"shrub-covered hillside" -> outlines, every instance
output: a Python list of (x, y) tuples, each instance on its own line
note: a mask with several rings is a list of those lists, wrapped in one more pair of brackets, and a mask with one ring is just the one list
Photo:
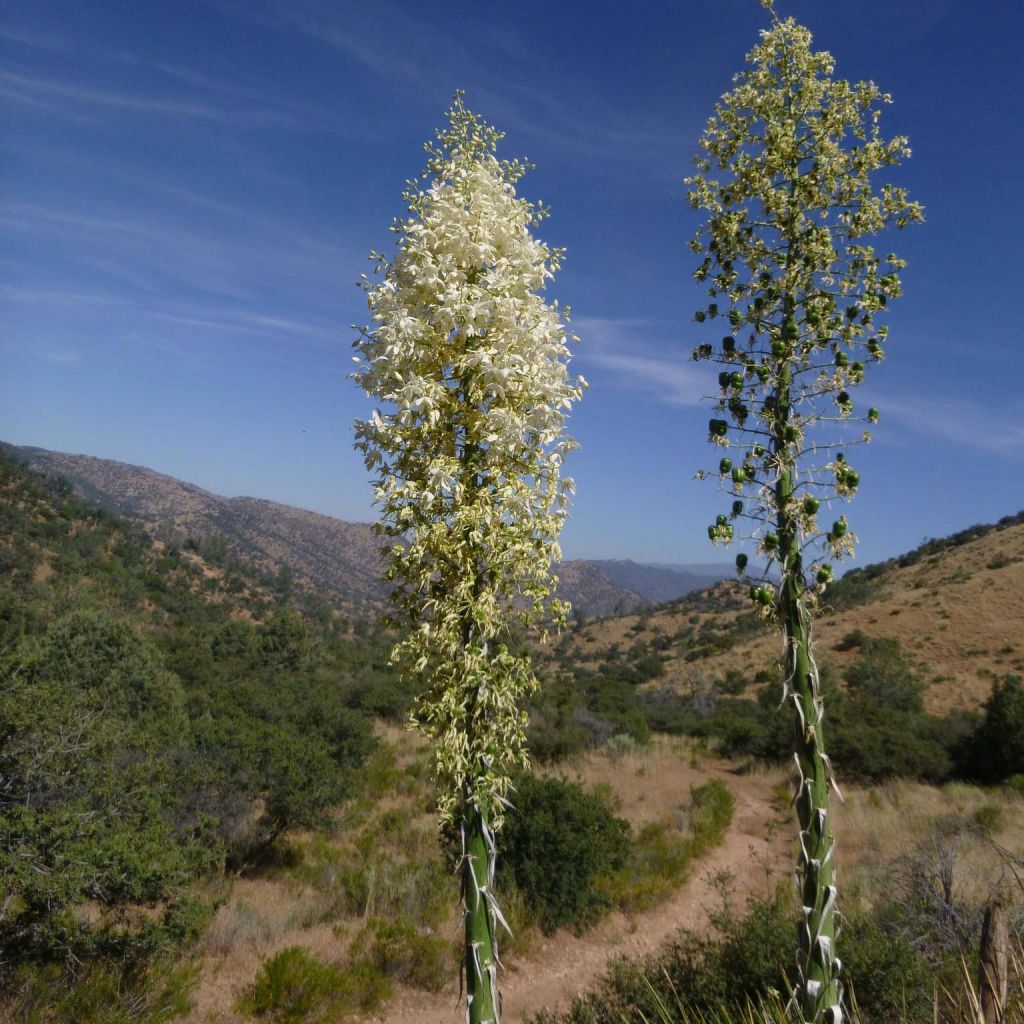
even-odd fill
[(66, 487), (45, 483), (8, 458), (0, 459), (0, 888), (0, 983), (10, 983), (15, 973), (48, 964), (80, 970), (97, 957), (127, 965), (143, 962), (160, 948), (193, 935), (202, 919), (201, 883), (229, 868), (257, 861), (284, 829), (314, 825), (349, 792), (354, 774), (373, 745), (371, 716), (398, 714), (408, 701), (388, 669), (384, 638), (360, 623), (353, 634), (325, 601), (311, 598), (301, 614), (284, 594), (239, 566), (217, 569), (196, 553), (164, 547), (122, 520), (72, 499)]

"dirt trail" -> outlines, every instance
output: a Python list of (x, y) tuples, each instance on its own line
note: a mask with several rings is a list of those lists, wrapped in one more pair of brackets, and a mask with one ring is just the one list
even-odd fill
[[(636, 919), (615, 913), (581, 938), (563, 931), (543, 941), (529, 956), (520, 958), (500, 976), (504, 1003), (503, 1020), (514, 1023), (542, 1009), (564, 1008), (574, 995), (584, 992), (601, 976), (610, 961), (618, 956), (638, 957), (653, 952), (681, 927), (702, 928), (720, 898), (714, 883), (715, 875), (728, 871), (734, 879), (733, 896), (740, 902), (751, 893), (765, 891), (787, 868), (790, 858), (785, 828), (772, 837), (768, 825), (779, 818), (771, 800), (775, 778), (761, 775), (738, 776), (718, 765), (692, 773), (694, 782), (706, 781), (708, 777), (718, 777), (728, 784), (737, 802), (733, 822), (724, 842), (695, 865), (691, 878), (670, 899)], [(384, 1009), (380, 1017), (389, 1024), (459, 1024), (466, 1019), (464, 1005), (457, 1005), (457, 984), (435, 995), (404, 989)]]

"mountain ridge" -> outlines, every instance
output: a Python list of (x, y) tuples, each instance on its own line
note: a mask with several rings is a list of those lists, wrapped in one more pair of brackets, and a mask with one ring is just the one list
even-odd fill
[[(226, 497), (179, 478), (145, 467), (110, 459), (0, 442), (0, 447), (39, 473), (66, 480), (78, 497), (143, 524), (154, 537), (171, 544), (224, 538), (235, 555), (267, 571), (280, 572), (287, 566), (298, 579), (330, 594), (341, 606), (357, 614), (372, 614), (382, 607), (386, 594), (379, 551), (382, 542), (369, 523), (355, 523), (274, 501), (250, 496)], [(728, 567), (713, 566), (704, 574), (622, 560), (574, 559), (559, 564), (559, 596), (571, 602), (577, 614), (591, 618), (635, 612), (707, 587), (729, 574)]]

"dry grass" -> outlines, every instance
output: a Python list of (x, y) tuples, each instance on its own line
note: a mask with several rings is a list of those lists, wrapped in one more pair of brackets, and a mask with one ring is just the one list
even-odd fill
[(985, 790), (955, 782), (940, 788), (907, 781), (898, 781), (867, 790), (853, 790), (835, 810), (836, 830), (845, 888), (869, 903), (884, 896), (892, 865), (918, 857), (951, 858), (956, 899), (972, 904), (982, 904), (991, 894), (994, 886), (1011, 881), (1001, 849), (1024, 858), (1024, 798), (1005, 790)]
[[(925, 672), (925, 709), (938, 715), (959, 709), (977, 709), (988, 697), (994, 680), (1008, 673), (1024, 673), (1024, 526), (1011, 526), (911, 565), (889, 569), (877, 582), (880, 596), (876, 600), (818, 620), (815, 629), (819, 657), (841, 666), (856, 657), (856, 652), (835, 650), (845, 635), (860, 629), (869, 637), (895, 637)], [(599, 660), (601, 653), (616, 642), (624, 650), (641, 640), (649, 643), (687, 628), (726, 627), (747, 605), (742, 600), (733, 609), (705, 613), (684, 605), (594, 622), (572, 637), (570, 651), (585, 664)], [(778, 637), (772, 630), (767, 631), (723, 653), (690, 663), (678, 656), (667, 660), (663, 682), (684, 690), (696, 670), (711, 678), (722, 677), (731, 668), (750, 676), (774, 663), (780, 654)]]

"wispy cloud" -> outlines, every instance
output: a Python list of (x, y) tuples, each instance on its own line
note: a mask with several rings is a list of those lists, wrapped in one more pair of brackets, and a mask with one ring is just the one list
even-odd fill
[[(291, 113), (264, 107), (226, 107), (186, 98), (153, 96), (140, 93), (98, 88), (88, 84), (0, 70), (0, 90), (8, 99), (27, 105), (36, 106), (57, 100), (64, 105), (50, 108), (77, 116), (81, 107), (104, 108), (135, 114), (163, 116), (179, 119), (196, 120), (243, 128), (298, 128), (306, 131), (311, 127), (308, 121)], [(320, 124), (317, 130), (326, 130), (330, 125)]]
[[(485, 15), (468, 19), (457, 33), (430, 17), (430, 6), (416, 7), (379, 0), (370, 7), (337, 9), (334, 5), (298, 2), (262, 8), (254, 4), (240, 5), (223, 0), (220, 6), (240, 18), (276, 29), (289, 28), (355, 61), (391, 89), (417, 100), (460, 85), (470, 93), (470, 102), (500, 126), (523, 137), (541, 139), (549, 148), (570, 156), (652, 164), (649, 174), (661, 178), (666, 167), (677, 167), (675, 133), (644, 109), (616, 109), (616, 96), (603, 93), (564, 61), (549, 62), (540, 58), (537, 50)], [(523, 63), (530, 64), (530, 75), (523, 75)]]
[(888, 398), (881, 396), (876, 400), (884, 416), (890, 417), (914, 433), (996, 456), (1019, 456), (1024, 449), (1024, 420), (1017, 409), (1012, 411), (988, 407), (977, 401), (940, 395), (928, 396), (901, 395)]
[(613, 386), (646, 394), (658, 401), (671, 406), (697, 406), (709, 392), (710, 378), (699, 366), (688, 361), (688, 355), (670, 343), (658, 343), (657, 336), (662, 330), (653, 322), (640, 319), (578, 317), (573, 319), (573, 328), (583, 340), (579, 350), (579, 361), (586, 367), (592, 365), (610, 373)]
[(10, 228), (9, 237), (25, 237), (38, 246), (59, 242), (63, 260), (102, 272), (105, 278), (113, 277), (141, 291), (161, 290), (170, 281), (208, 295), (257, 301), (267, 292), (322, 295), (325, 302), (337, 294), (342, 282), (356, 279), (364, 257), (286, 224), (259, 217), (247, 218), (241, 210), (231, 210), (234, 223), (219, 224), (184, 216), (164, 221), (123, 208), (107, 215), (26, 203), (0, 203), (0, 223)]

